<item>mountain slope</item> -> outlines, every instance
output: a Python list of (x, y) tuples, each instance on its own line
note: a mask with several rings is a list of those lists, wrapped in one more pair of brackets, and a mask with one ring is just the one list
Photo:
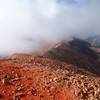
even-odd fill
[(15, 54), (11, 56), (0, 59), (0, 99), (3, 100), (100, 100), (100, 73), (99, 75), (100, 69), (100, 64), (98, 61), (98, 55), (90, 48), (90, 44), (82, 40), (78, 39), (74, 39), (74, 40), (68, 42), (64, 41), (60, 43), (55, 44), (48, 49), (46, 49), (42, 55), (33, 54), (29, 55), (23, 54)]
[(100, 75), (100, 62), (99, 62), (96, 60), (100, 58), (99, 57), (94, 51), (89, 48), (89, 43), (83, 41), (79, 39), (75, 39), (69, 42), (65, 42), (65, 41), (61, 43), (56, 44), (53, 46), (48, 50), (44, 53), (44, 56), (50, 58), (56, 59), (67, 63), (69, 64), (73, 64), (75, 67), (76, 65), (79, 70), (81, 68), (93, 73), (97, 75)]

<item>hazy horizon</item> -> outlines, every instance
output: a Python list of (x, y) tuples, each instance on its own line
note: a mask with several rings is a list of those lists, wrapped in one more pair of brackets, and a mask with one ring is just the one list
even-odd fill
[(5, 54), (5, 55), (9, 54), (18, 53), (27, 53), (31, 52), (36, 51), (41, 47), (41, 42), (49, 42), (60, 41), (64, 39), (69, 39), (74, 36), (84, 38), (89, 36), (100, 35), (100, 0), (1, 0), (0, 3), (0, 8), (1, 6), (0, 13), (0, 54)]

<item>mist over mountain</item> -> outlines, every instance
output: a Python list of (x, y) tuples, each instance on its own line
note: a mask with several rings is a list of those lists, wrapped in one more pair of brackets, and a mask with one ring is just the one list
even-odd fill
[(90, 43), (92, 43), (90, 44), (94, 47), (100, 48), (100, 36), (99, 35), (97, 36), (91, 36), (85, 40), (88, 41)]
[(99, 29), (100, 23), (100, 0), (1, 0), (0, 3), (0, 8), (1, 6), (0, 13), (0, 55), (6, 55), (16, 53), (29, 53), (37, 51), (37, 50), (41, 50), (42, 45), (40, 44), (43, 42), (52, 43), (58, 41), (66, 40), (70, 40), (72, 36), (80, 37), (85, 38), (83, 37), (89, 36), (93, 33), (96, 35), (100, 33), (100, 27)]

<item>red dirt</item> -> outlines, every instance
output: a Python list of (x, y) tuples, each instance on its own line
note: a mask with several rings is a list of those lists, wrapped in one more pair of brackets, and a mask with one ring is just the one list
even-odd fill
[[(49, 77), (49, 74), (51, 74), (51, 70), (46, 68), (40, 67), (39, 67), (35, 65), (32, 67), (28, 66), (30, 65), (18, 64), (14, 63), (8, 60), (1, 60), (0, 63), (0, 95), (1, 95), (0, 98), (3, 100), (76, 100), (74, 95), (71, 89), (70, 88), (66, 89), (63, 87), (59, 85), (60, 86), (54, 86), (56, 85), (52, 83), (52, 79), (51, 82), (48, 77)], [(48, 86), (52, 84), (53, 86)], [(54, 77), (52, 76), (50, 77), (52, 77), (51, 79)]]
[(59, 61), (49, 59), (42, 57), (36, 57), (26, 55), (14, 55), (8, 59), (0, 60), (0, 100), (81, 100), (80, 97), (81, 98), (86, 98), (82, 100), (92, 100), (94, 99), (90, 99), (90, 94), (91, 94), (93, 98), (99, 98), (96, 100), (100, 100), (99, 94), (100, 92), (100, 90), (96, 91), (96, 93), (95, 94), (95, 90), (100, 89), (100, 82), (98, 78), (90, 75), (84, 74), (79, 74), (75, 72), (73, 66), (71, 65), (69, 65)]

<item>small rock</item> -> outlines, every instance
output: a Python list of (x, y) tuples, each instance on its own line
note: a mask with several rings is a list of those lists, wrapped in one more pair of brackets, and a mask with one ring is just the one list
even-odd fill
[(5, 78), (4, 77), (1, 81), (3, 85), (8, 84), (10, 84), (10, 80), (9, 80)]
[(52, 82), (52, 79), (50, 79), (49, 82)]
[(6, 84), (11, 84), (11, 76), (7, 74), (7, 76), (6, 74), (2, 80), (1, 78), (1, 81), (3, 85)]
[(20, 87), (19, 85), (16, 89), (16, 91), (21, 91), (22, 89), (21, 85)]
[(21, 96), (22, 97), (26, 95), (24, 94), (20, 92), (21, 93), (16, 93), (13, 98), (13, 100), (21, 100)]
[(13, 100), (21, 100), (20, 96), (15, 96), (14, 95)]
[(23, 96), (23, 93), (19, 92), (21, 93), (16, 93), (15, 96)]

